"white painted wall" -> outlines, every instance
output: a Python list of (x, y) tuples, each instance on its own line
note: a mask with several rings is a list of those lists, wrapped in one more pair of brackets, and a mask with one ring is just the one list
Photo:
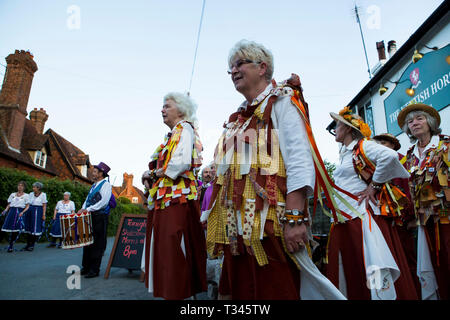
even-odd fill
[[(367, 95), (355, 104), (359, 106), (365, 104), (369, 99), (371, 100), (374, 120), (375, 134), (387, 132), (386, 119), (384, 105), (384, 101), (390, 94), (395, 87), (392, 83), (386, 82), (384, 86), (388, 87), (388, 91), (382, 96), (379, 95), (378, 90), (381, 84), (378, 81), (373, 88), (371, 93)], [(446, 13), (448, 14), (436, 24), (433, 28), (429, 30), (427, 34), (420, 39), (417, 44), (417, 49), (423, 54), (430, 52), (431, 50), (422, 46), (435, 47), (441, 48), (449, 44), (450, 36), (450, 13)], [(384, 78), (393, 82), (398, 80), (409, 65), (414, 51), (414, 47), (399, 61), (397, 65), (388, 72)], [(450, 134), (450, 106), (443, 109), (439, 112), (441, 117), (441, 126), (443, 134)], [(411, 145), (409, 139), (406, 135), (403, 133), (397, 136), (402, 146), (403, 147), (398, 151), (405, 154)]]

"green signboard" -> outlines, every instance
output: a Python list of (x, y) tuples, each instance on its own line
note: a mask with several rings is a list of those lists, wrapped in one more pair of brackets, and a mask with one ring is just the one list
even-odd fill
[[(385, 114), (388, 132), (396, 136), (403, 132), (397, 123), (397, 117), (400, 111), (410, 103), (424, 103), (433, 107), (439, 111), (450, 105), (450, 65), (448, 56), (450, 56), (450, 45), (439, 50), (433, 51), (423, 55), (422, 59), (415, 63), (410, 64), (403, 73), (396, 86), (389, 96), (384, 100)], [(414, 89), (414, 95), (410, 96), (405, 93), (408, 88)]]

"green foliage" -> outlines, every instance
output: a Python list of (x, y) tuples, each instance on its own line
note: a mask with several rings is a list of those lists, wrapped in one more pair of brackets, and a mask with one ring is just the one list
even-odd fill
[(131, 202), (128, 198), (124, 197), (119, 197), (118, 200), (119, 201), (123, 204), (131, 204)]
[(335, 169), (336, 169), (336, 165), (335, 164), (330, 162), (326, 160), (324, 160), (324, 164), (326, 169), (328, 173), (328, 174), (334, 183), (334, 178), (333, 174)]
[(44, 178), (38, 179), (29, 175), (25, 172), (9, 168), (0, 168), (0, 210), (3, 211), (7, 205), (7, 200), (10, 194), (17, 191), (17, 183), (22, 180), (26, 182), (27, 186), (25, 192), (28, 193), (32, 192), (32, 184), (37, 181), (42, 182), (44, 186), (42, 191), (46, 193), (48, 202), (46, 213), (46, 221), (49, 223), (53, 217), (54, 210), (57, 202), (63, 199), (63, 193), (67, 191), (71, 193), (71, 200), (75, 202), (76, 210), (80, 209), (89, 191), (89, 187), (78, 182), (67, 180), (62, 181), (55, 178)]
[(108, 236), (115, 236), (117, 231), (118, 226), (120, 222), (121, 217), (123, 213), (138, 214), (146, 214), (147, 210), (141, 205), (132, 204), (130, 200), (124, 197), (120, 197), (116, 200), (118, 205), (110, 211), (110, 215), (108, 225), (107, 232)]
[[(44, 186), (42, 191), (46, 193), (48, 202), (46, 213), (46, 224), (49, 225), (53, 217), (55, 207), (58, 201), (63, 199), (63, 193), (67, 191), (71, 192), (71, 200), (74, 201), (77, 212), (81, 208), (88, 194), (90, 187), (76, 181), (66, 180), (62, 181), (55, 178), (46, 178), (38, 179), (29, 175), (25, 172), (10, 168), (0, 168), (0, 213), (7, 207), (7, 200), (10, 194), (17, 191), (17, 185), (19, 181), (25, 181), (27, 185), (25, 192), (28, 193), (32, 192), (32, 184), (37, 181), (42, 182)], [(109, 223), (107, 232), (108, 236), (115, 236), (116, 232), (122, 213), (142, 214), (146, 214), (146, 209), (140, 205), (132, 204), (130, 200), (121, 196), (117, 201), (117, 207), (110, 211)]]

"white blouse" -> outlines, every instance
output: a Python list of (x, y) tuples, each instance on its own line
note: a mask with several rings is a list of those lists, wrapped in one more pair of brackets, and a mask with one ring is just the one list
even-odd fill
[[(313, 160), (306, 130), (304, 123), (296, 107), (291, 101), (290, 88), (285, 88), (273, 104), (271, 114), (271, 118), (274, 130), (278, 137), (280, 149), (286, 170), (287, 180), (287, 193), (300, 189), (305, 187), (307, 196), (312, 195), (315, 183), (315, 173)], [(265, 99), (268, 95), (272, 94), (273, 85), (269, 84), (266, 88), (251, 104), (254, 105), (261, 102), (261, 112), (264, 112), (266, 106), (269, 98)], [(228, 152), (224, 159), (218, 159), (218, 163), (217, 174), (223, 174), (228, 167), (227, 163), (231, 160), (226, 160), (232, 153)], [(250, 163), (241, 163), (241, 169), (240, 173), (243, 175), (248, 174), (250, 170)], [(252, 148), (242, 149), (248, 154), (243, 157), (246, 159), (252, 159)], [(237, 108), (247, 108), (249, 102), (245, 101)], [(271, 143), (274, 144), (273, 138)]]
[[(409, 174), (399, 161), (397, 152), (371, 140), (365, 140), (363, 143), (363, 150), (367, 158), (373, 162), (376, 168), (372, 178), (374, 182), (381, 183), (387, 182), (394, 178), (409, 178)], [(361, 180), (355, 171), (353, 164), (353, 149), (357, 142), (355, 139), (348, 146), (342, 145), (340, 152), (340, 163), (336, 167), (334, 174), (335, 184), (339, 187), (353, 194), (363, 191), (367, 188), (367, 184)], [(366, 204), (364, 200), (358, 207), (357, 201), (338, 191), (341, 196), (347, 201), (359, 212), (363, 215), (366, 213)], [(336, 198), (336, 202), (339, 208), (354, 218), (358, 217), (343, 204), (340, 200)], [(370, 206), (372, 207), (374, 214), (379, 215), (380, 211), (376, 205), (370, 202)]]
[(414, 145), (413, 154), (418, 160), (419, 158), (419, 167), (423, 160), (424, 160), (428, 150), (433, 148), (437, 148), (439, 144), (440, 140), (439, 136), (437, 135), (435, 135), (431, 137), (430, 141), (424, 149), (420, 157), (419, 154), (419, 149), (418, 145), (419, 141), (417, 141)]
[(61, 199), (57, 204), (55, 208), (58, 213), (67, 214), (69, 214), (73, 212), (71, 211), (75, 211), (75, 205), (73, 201), (68, 201), (70, 202), (66, 204)]
[[(167, 167), (164, 174), (174, 180), (181, 174), (186, 171), (190, 169), (192, 161), (192, 154), (194, 142), (194, 131), (191, 125), (183, 120), (182, 120), (181, 124), (183, 127), (181, 134), (180, 139), (177, 145), (173, 151), (171, 158), (168, 163)], [(174, 131), (178, 124), (174, 126)]]
[(43, 192), (42, 191), (38, 197), (35, 196), (34, 192), (31, 192), (28, 197), (28, 204), (35, 206), (42, 206), (42, 205), (47, 203), (47, 198), (45, 193)]
[(29, 195), (25, 193), (23, 193), (21, 197), (17, 196), (17, 193), (12, 193), (7, 200), (10, 205), (10, 207), (23, 208), (25, 208), (28, 200), (28, 197)]

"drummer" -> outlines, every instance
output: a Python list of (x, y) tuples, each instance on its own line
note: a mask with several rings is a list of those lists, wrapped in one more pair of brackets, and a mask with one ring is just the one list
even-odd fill
[(111, 197), (112, 191), (108, 173), (110, 171), (110, 167), (101, 161), (98, 165), (95, 165), (92, 174), (95, 182), (92, 186), (86, 199), (79, 213), (84, 212), (89, 212), (92, 216), (92, 224), (94, 243), (83, 247), (82, 269), (81, 274), (88, 278), (93, 278), (99, 276), (100, 267), (106, 239), (105, 234), (106, 230), (105, 225), (105, 219), (104, 215), (109, 212), (109, 202)]
[(63, 196), (63, 200), (58, 201), (55, 208), (54, 213), (51, 231), (50, 230), (50, 235), (52, 238), (52, 240), (48, 247), (56, 247), (56, 239), (59, 238), (58, 248), (62, 248), (62, 237), (60, 219), (61, 215), (71, 214), (75, 214), (75, 203), (70, 200), (71, 192), (65, 192)]

